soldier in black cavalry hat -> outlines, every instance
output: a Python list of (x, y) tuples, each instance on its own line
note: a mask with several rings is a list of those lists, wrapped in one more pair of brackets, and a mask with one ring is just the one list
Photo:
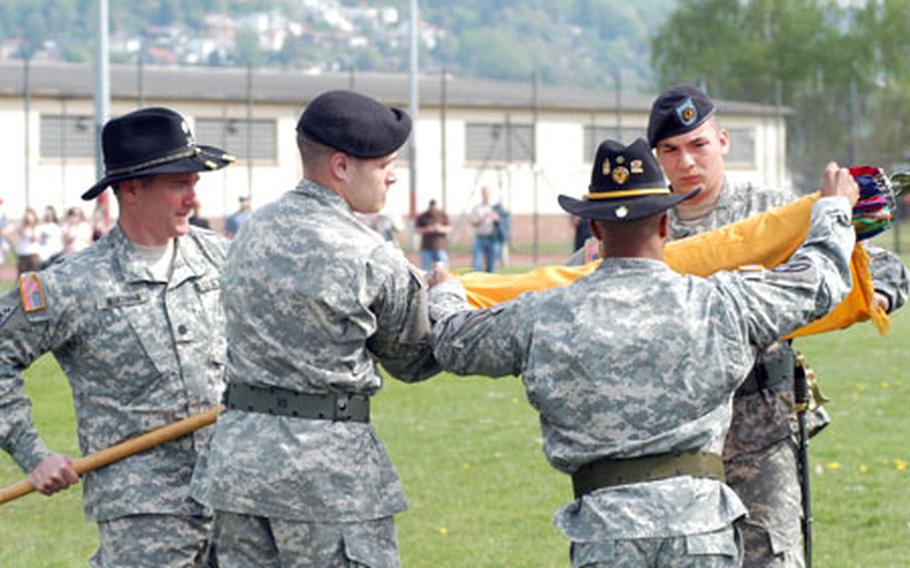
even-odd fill
[[(22, 388), (21, 372), (45, 352), (52, 352), (67, 376), (73, 392), (81, 452), (90, 454), (142, 433), (217, 405), (221, 397), (225, 356), (224, 325), (219, 290), (219, 272), (227, 251), (227, 241), (214, 233), (188, 226), (199, 173), (222, 168), (233, 160), (219, 149), (197, 145), (185, 120), (173, 110), (148, 107), (109, 121), (101, 132), (107, 174), (82, 195), (90, 200), (112, 185), (121, 211), (117, 225), (93, 246), (38, 273), (25, 273), (16, 288), (0, 301), (0, 444), (27, 473), (36, 490), (48, 495), (80, 481), (70, 457), (49, 450), (32, 425), (29, 400)], [(85, 513), (98, 524), (100, 547), (90, 562), (97, 567), (201, 567), (208, 566), (212, 513), (188, 496), (193, 469), (206, 448), (209, 433), (201, 431), (83, 475)]]
[(588, 194), (582, 200), (560, 195), (561, 207), (592, 222), (594, 233), (602, 242), (604, 260), (594, 272), (569, 286), (524, 295), (486, 310), (468, 310), (463, 287), (455, 280), (445, 279), (429, 291), (436, 359), (445, 369), (458, 374), (521, 375), (530, 402), (540, 414), (545, 454), (553, 467), (573, 477), (574, 500), (555, 513), (554, 523), (571, 542), (572, 567), (737, 567), (742, 561), (741, 543), (733, 523), (747, 512), (737, 495), (725, 484), (721, 452), (731, 413), (730, 397), (747, 373), (756, 350), (830, 310), (850, 289), (849, 261), (854, 238), (850, 222), (850, 200), (855, 201), (859, 191), (846, 169), (832, 168), (827, 174), (808, 237), (789, 263), (776, 270), (750, 274), (722, 272), (706, 279), (674, 273), (662, 259), (671, 209), (698, 196), (698, 189), (677, 195), (670, 192), (647, 142), (641, 139), (628, 146), (609, 140), (599, 145)]

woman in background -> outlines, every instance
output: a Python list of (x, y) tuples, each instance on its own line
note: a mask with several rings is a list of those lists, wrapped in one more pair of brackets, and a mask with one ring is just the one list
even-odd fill
[(40, 244), (37, 238), (36, 228), (39, 222), (37, 215), (34, 209), (28, 208), (17, 227), (14, 237), (15, 241), (14, 251), (17, 258), (17, 270), (19, 275), (31, 271), (37, 271), (40, 266)]

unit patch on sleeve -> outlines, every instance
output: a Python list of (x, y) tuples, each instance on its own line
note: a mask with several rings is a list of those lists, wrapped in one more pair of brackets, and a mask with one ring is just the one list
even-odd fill
[(44, 311), (46, 307), (46, 301), (43, 286), (38, 273), (34, 272), (28, 272), (21, 275), (19, 279), (19, 288), (22, 301), (23, 311), (29, 313)]

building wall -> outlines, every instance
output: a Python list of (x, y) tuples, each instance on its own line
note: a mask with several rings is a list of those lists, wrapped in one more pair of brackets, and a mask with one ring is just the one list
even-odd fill
[[(560, 193), (579, 196), (587, 192), (591, 156), (585, 155), (584, 138), (586, 125), (611, 128), (618, 123), (615, 114), (542, 109), (538, 112), (535, 145), (536, 163), (493, 161), (484, 164), (466, 159), (466, 127), (470, 124), (532, 124), (534, 116), (529, 109), (480, 109), (448, 108), (445, 135), (446, 180), (442, 179), (443, 142), (439, 108), (422, 107), (416, 129), (418, 156), (418, 190), (415, 200), (417, 212), (424, 210), (430, 198), (444, 204), (451, 217), (456, 220), (455, 240), (470, 241), (471, 227), (459, 221), (479, 199), (479, 188), (486, 184), (513, 214), (515, 242), (532, 242), (535, 238), (533, 218), (537, 211), (537, 241), (570, 239), (571, 225), (555, 200)], [(80, 205), (89, 213), (94, 205), (80, 201), (79, 195), (95, 181), (93, 158), (49, 158), (40, 156), (40, 127), (42, 114), (93, 115), (91, 99), (60, 100), (33, 93), (30, 108), (28, 153), (28, 188), (26, 192), (25, 123), (22, 98), (0, 98), (0, 146), (4, 154), (5, 184), (1, 193), (10, 216), (18, 219), (27, 202), (38, 210), (49, 204), (61, 209)], [(251, 193), (254, 207), (262, 206), (293, 187), (302, 174), (295, 142), (295, 124), (302, 109), (295, 105), (255, 104), (253, 118), (276, 120), (276, 159), (247, 162), (240, 155), (236, 164), (218, 172), (203, 174), (197, 190), (203, 205), (203, 215), (218, 220), (234, 210), (238, 196)], [(729, 176), (735, 179), (744, 178), (776, 186), (787, 185), (784, 157), (785, 147), (785, 125), (782, 116), (723, 116), (721, 125), (733, 129), (752, 129), (756, 153), (752, 165), (729, 165)], [(146, 100), (146, 105), (167, 105), (186, 116), (192, 126), (198, 118), (246, 119), (246, 105), (232, 102)], [(387, 208), (389, 214), (404, 217), (410, 213), (409, 166), (406, 148), (397, 164), (398, 181), (389, 194)], [(648, 115), (640, 111), (620, 116), (623, 129), (636, 128), (643, 137)], [(137, 108), (134, 100), (113, 100), (110, 110), (114, 116)]]

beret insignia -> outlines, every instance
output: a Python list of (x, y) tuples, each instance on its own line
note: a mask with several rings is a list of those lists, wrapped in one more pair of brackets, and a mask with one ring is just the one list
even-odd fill
[(698, 117), (697, 109), (691, 97), (686, 99), (683, 103), (676, 107), (675, 111), (681, 123), (685, 126), (689, 126), (693, 124), (697, 121)]

